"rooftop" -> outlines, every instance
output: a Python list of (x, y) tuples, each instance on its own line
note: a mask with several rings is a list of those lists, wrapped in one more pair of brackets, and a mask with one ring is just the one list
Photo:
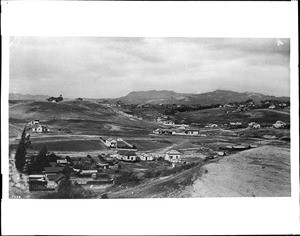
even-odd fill
[(180, 155), (181, 153), (179, 151), (175, 150), (170, 150), (166, 152), (166, 154), (175, 155)]
[(65, 167), (45, 167), (44, 169), (46, 173), (55, 173), (62, 172), (64, 168)]
[(125, 155), (136, 156), (136, 155), (135, 151), (121, 150), (119, 150), (118, 153), (120, 155)]

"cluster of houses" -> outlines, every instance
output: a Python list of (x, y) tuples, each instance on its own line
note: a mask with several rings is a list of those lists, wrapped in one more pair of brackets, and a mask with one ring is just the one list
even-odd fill
[[(55, 191), (62, 180), (66, 178), (65, 172), (68, 167), (71, 173), (71, 177), (70, 180), (74, 183), (87, 186), (109, 184), (113, 184), (113, 178), (109, 175), (104, 173), (100, 173), (97, 169), (89, 170), (83, 170), (74, 168), (65, 158), (61, 158), (54, 162), (50, 162), (50, 167), (45, 167), (43, 172), (39, 174), (29, 175), (28, 183), (30, 191)], [(107, 169), (111, 163), (108, 161), (102, 161), (98, 160), (96, 166), (97, 164), (98, 169)]]
[[(113, 184), (114, 182), (113, 178), (104, 170), (114, 170), (120, 168), (118, 162), (119, 161), (131, 162), (142, 161), (152, 161), (157, 160), (155, 156), (149, 153), (141, 152), (143, 153), (138, 154), (134, 151), (123, 150), (119, 150), (116, 155), (108, 155), (102, 154), (95, 158), (93, 158), (96, 163), (96, 168), (92, 169), (84, 170), (75, 168), (73, 162), (72, 164), (65, 158), (60, 158), (55, 162), (51, 162), (49, 167), (45, 167), (43, 173), (29, 175), (28, 183), (30, 191), (55, 191), (57, 188), (60, 182), (66, 178), (66, 168), (69, 168), (71, 174), (69, 179), (74, 183), (85, 186), (94, 186), (108, 184)], [(164, 156), (164, 160), (168, 161), (174, 164), (183, 161), (181, 160), (182, 154), (178, 151), (173, 149), (166, 152)], [(76, 163), (76, 158), (73, 159)]]
[[(282, 108), (287, 106), (287, 104), (285, 103), (281, 103), (277, 104), (278, 107)], [(272, 109), (276, 109), (276, 105), (275, 104), (272, 104), (267, 108)]]
[(50, 132), (50, 131), (49, 127), (45, 124), (41, 124), (40, 121), (36, 119), (37, 120), (34, 120), (28, 123), (28, 127), (30, 128), (32, 132), (37, 133), (43, 133)]

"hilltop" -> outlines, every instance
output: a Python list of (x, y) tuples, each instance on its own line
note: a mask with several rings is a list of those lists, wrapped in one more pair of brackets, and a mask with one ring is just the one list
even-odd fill
[[(163, 90), (150, 90), (148, 91), (133, 91), (126, 95), (118, 98), (109, 99), (99, 98), (100, 99), (83, 98), (83, 100), (90, 101), (100, 101), (106, 100), (110, 103), (115, 103), (120, 101), (126, 104), (161, 104), (159, 103), (168, 104), (183, 104), (190, 105), (199, 104), (204, 105), (219, 104), (223, 104), (231, 102), (241, 102), (246, 100), (251, 99), (255, 102), (259, 102), (262, 100), (271, 100), (288, 101), (291, 99), (288, 97), (279, 97), (257, 93), (249, 92), (245, 92), (241, 93), (228, 90), (217, 90), (210, 92), (197, 94), (189, 93), (177, 93), (173, 91)], [(42, 95), (32, 95), (12, 94), (8, 95), (10, 100), (46, 100), (50, 96)], [(69, 100), (67, 97), (65, 100)]]
[(26, 94), (14, 93), (10, 93), (9, 96), (9, 100), (45, 100), (51, 96), (45, 95), (36, 95)]
[(114, 134), (114, 132), (119, 133), (128, 133), (128, 130), (133, 130), (133, 134), (141, 132), (148, 132), (158, 126), (143, 120), (138, 120), (127, 114), (125, 114), (114, 108), (103, 105), (95, 102), (87, 101), (78, 101), (74, 100), (72, 101), (63, 101), (58, 103), (54, 103), (45, 101), (21, 101), (11, 103), (9, 110), (9, 115), (10, 133), (13, 135), (21, 132), (25, 125), (32, 120), (38, 119), (43, 123), (49, 125), (51, 130), (57, 130), (63, 128), (67, 128), (76, 133), (95, 134)]
[(154, 90), (148, 91), (135, 91), (131, 92), (127, 95), (119, 98), (107, 100), (112, 102), (121, 101), (126, 104), (140, 104), (144, 103), (157, 104), (163, 103), (164, 104), (185, 104), (190, 105), (199, 104), (204, 105), (219, 104), (223, 104), (233, 102), (241, 102), (246, 100), (251, 99), (255, 102), (259, 102), (262, 100), (273, 100), (288, 101), (290, 97), (279, 97), (250, 92), (241, 93), (228, 90), (217, 90), (210, 92), (198, 94), (186, 93), (177, 93), (173, 91), (161, 90), (160, 91)]

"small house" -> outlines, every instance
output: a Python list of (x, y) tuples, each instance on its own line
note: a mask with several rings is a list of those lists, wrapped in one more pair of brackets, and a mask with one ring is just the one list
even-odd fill
[[(48, 181), (54, 181), (56, 177), (58, 174), (62, 174), (62, 172), (64, 169), (64, 167), (45, 167), (44, 170), (45, 175), (47, 180)], [(52, 182), (53, 186), (55, 184)]]
[(158, 128), (159, 129), (156, 129), (152, 132), (155, 134), (162, 134), (162, 129)]
[(165, 156), (165, 160), (172, 162), (176, 162), (179, 161), (180, 157), (181, 159), (181, 153), (179, 151), (175, 150), (170, 150), (166, 152)]
[(116, 148), (117, 146), (117, 140), (112, 138), (108, 138), (105, 142), (106, 145), (112, 148)]
[(172, 132), (173, 135), (185, 135), (185, 134), (184, 130), (177, 128), (179, 129), (174, 129)]
[(154, 159), (154, 157), (150, 154), (145, 153), (141, 153), (139, 156), (140, 160), (145, 161), (153, 161)]
[(80, 173), (80, 175), (89, 175), (96, 174), (99, 172), (96, 170), (81, 170)]
[(187, 135), (199, 135), (199, 130), (195, 129), (190, 129), (185, 132)]
[(286, 127), (286, 123), (281, 121), (277, 121), (274, 125), (273, 123), (273, 127), (277, 129), (284, 128)]
[(250, 122), (248, 125), (249, 128), (258, 129), (261, 127), (260, 124), (254, 122)]
[(49, 175), (47, 175), (47, 188), (51, 189), (55, 189), (58, 186), (59, 182), (65, 178), (65, 175), (61, 173), (57, 174)]
[(39, 120), (37, 119), (33, 120), (32, 121), (27, 124), (31, 126), (33, 125), (38, 124), (39, 124)]
[(50, 129), (45, 125), (38, 124), (34, 124), (32, 127), (32, 132), (41, 133), (45, 133), (50, 131)]
[(67, 160), (65, 159), (58, 159), (57, 162), (57, 164), (65, 165), (69, 164)]
[(171, 120), (164, 120), (162, 123), (165, 125), (175, 125), (175, 123)]
[(270, 107), (269, 105), (269, 109), (275, 109), (276, 108), (274, 104), (273, 103)]
[(135, 152), (134, 151), (120, 150), (119, 150), (117, 154), (118, 154), (117, 159), (127, 161), (133, 162), (137, 160), (137, 156)]

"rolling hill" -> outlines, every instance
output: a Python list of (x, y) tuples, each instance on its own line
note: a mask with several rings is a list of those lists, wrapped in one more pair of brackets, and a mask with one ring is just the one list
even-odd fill
[(51, 130), (57, 130), (63, 128), (67, 128), (74, 133), (112, 135), (115, 133), (127, 133), (131, 130), (132, 135), (139, 133), (147, 133), (157, 127), (157, 125), (143, 120), (137, 120), (130, 116), (125, 114), (114, 108), (105, 106), (95, 102), (85, 101), (76, 101), (66, 101), (55, 103), (44, 101), (24, 101), (14, 104), (9, 107), (9, 118), (10, 132), (11, 136), (16, 136), (15, 134), (20, 132), (27, 124), (29, 122), (34, 119), (39, 119), (41, 123), (46, 124), (50, 127)]
[(9, 100), (45, 100), (51, 96), (43, 95), (36, 95), (24, 94), (14, 93), (10, 93), (9, 96)]
[[(186, 93), (177, 93), (173, 91), (161, 90), (151, 90), (149, 91), (135, 91), (131, 92), (125, 96), (117, 98), (111, 99), (106, 99), (102, 98), (96, 99), (85, 98), (82, 100), (89, 101), (106, 100), (111, 103), (115, 103), (121, 101), (126, 104), (144, 104), (148, 103), (153, 104), (184, 104), (188, 105), (199, 104), (204, 105), (219, 104), (225, 104), (231, 102), (241, 102), (250, 99), (254, 100), (256, 103), (262, 100), (273, 99), (283, 101), (288, 101), (291, 99), (288, 97), (279, 97), (250, 92), (245, 92), (241, 93), (228, 90), (217, 90), (210, 92), (198, 94)], [(12, 94), (12, 93), (8, 95), (10, 100), (45, 100), (50, 96), (42, 95), (32, 95)], [(65, 98), (63, 100), (67, 101), (71, 99)]]
[(190, 94), (178, 93), (171, 91), (163, 90), (159, 91), (155, 90), (149, 91), (137, 91), (131, 92), (127, 95), (116, 99), (108, 99), (112, 102), (121, 101), (127, 104), (139, 104), (144, 103), (157, 104), (161, 103), (166, 104), (186, 104), (190, 105), (195, 104), (207, 105), (216, 104), (225, 104), (231, 102), (241, 102), (246, 100), (251, 99), (256, 102), (258, 102), (262, 100), (273, 99), (284, 101), (288, 101), (290, 97), (278, 97), (256, 93), (247, 92), (241, 93), (228, 90), (217, 90), (210, 92), (199, 94)]

